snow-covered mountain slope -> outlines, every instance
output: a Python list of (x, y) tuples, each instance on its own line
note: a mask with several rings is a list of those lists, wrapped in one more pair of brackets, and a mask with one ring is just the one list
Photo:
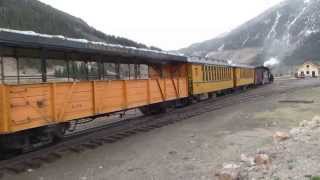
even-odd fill
[(205, 56), (209, 56), (214, 58), (227, 59), (237, 62), (245, 62), (255, 64), (261, 64), (271, 59), (278, 59), (281, 63), (279, 64), (294, 65), (302, 62), (306, 59), (320, 60), (320, 0), (287, 0), (268, 10), (259, 16), (251, 20), (232, 31), (222, 37), (215, 38), (201, 43), (195, 44), (187, 48), (179, 50), (181, 52), (190, 55)]
[[(148, 48), (146, 45), (124, 38), (111, 35), (107, 35), (102, 32), (97, 30), (89, 25), (81, 19), (73, 16), (67, 13), (61, 11), (43, 3), (38, 0), (0, 0), (0, 27), (2, 28), (19, 30), (26, 31), (33, 31), (44, 34), (58, 35), (62, 35), (68, 37), (80, 39), (87, 39), (91, 41), (96, 41), (108, 43), (117, 44), (141, 48)], [(106, 24), (109, 22), (100, 22)], [(103, 16), (103, 12), (101, 15)]]

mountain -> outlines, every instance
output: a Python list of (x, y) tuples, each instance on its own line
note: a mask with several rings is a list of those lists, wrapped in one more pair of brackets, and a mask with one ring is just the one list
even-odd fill
[(228, 33), (216, 38), (200, 43), (194, 44), (189, 47), (179, 50), (181, 52), (187, 55), (202, 56), (207, 56), (213, 58), (233, 60), (233, 62), (254, 64), (275, 63), (279, 62), (277, 68), (281, 71), (290, 69), (296, 65), (308, 59), (320, 61), (320, 0), (286, 0), (268, 10), (260, 15)]
[[(148, 48), (146, 45), (124, 38), (105, 34), (89, 26), (87, 23), (80, 19), (71, 15), (56, 9), (37, 0), (0, 0), (0, 27), (3, 28), (30, 31), (34, 31), (39, 33), (57, 35), (62, 35), (73, 38), (87, 39), (93, 41), (99, 41), (109, 43), (135, 47), (142, 48)], [(151, 49), (156, 49), (158, 48), (151, 47)]]

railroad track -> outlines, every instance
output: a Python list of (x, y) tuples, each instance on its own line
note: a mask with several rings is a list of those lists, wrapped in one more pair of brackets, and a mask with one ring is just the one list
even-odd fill
[[(30, 169), (40, 168), (44, 164), (53, 162), (61, 158), (64, 154), (72, 152), (73, 153), (80, 153), (88, 149), (94, 149), (104, 144), (110, 144), (135, 134), (151, 131), (151, 130), (162, 127), (209, 112), (217, 110), (234, 105), (259, 99), (271, 96), (276, 93), (278, 94), (291, 92), (301, 88), (302, 87), (294, 87), (288, 86), (276, 89), (272, 89), (272, 85), (267, 85), (262, 88), (258, 88), (254, 90), (250, 90), (244, 93), (239, 93), (231, 95), (227, 95), (216, 99), (211, 99), (182, 108), (176, 109), (166, 113), (157, 115), (132, 118), (121, 121), (111, 124), (82, 131), (69, 135), (60, 143), (46, 147), (36, 151), (16, 156), (7, 160), (0, 161), (0, 174), (11, 173), (17, 174), (28, 171)], [(310, 87), (318, 87), (319, 85), (307, 86)]]

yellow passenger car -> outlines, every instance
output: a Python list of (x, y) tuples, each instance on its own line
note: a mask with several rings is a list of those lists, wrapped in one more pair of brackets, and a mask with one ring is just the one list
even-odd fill
[(188, 66), (189, 82), (189, 92), (193, 95), (198, 95), (202, 94), (213, 93), (233, 88), (234, 87), (234, 83), (233, 68), (228, 63), (220, 62), (200, 61), (196, 61), (192, 59), (191, 58)]
[(243, 87), (253, 85), (255, 80), (255, 71), (254, 67), (248, 66), (238, 66), (234, 67), (234, 86), (237, 87)]

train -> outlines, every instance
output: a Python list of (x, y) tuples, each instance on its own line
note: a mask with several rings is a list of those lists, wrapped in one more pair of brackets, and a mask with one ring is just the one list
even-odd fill
[[(25, 151), (61, 140), (73, 122), (88, 118), (94, 119), (115, 113), (138, 108), (145, 114), (159, 113), (170, 107), (210, 98), (222, 93), (234, 91), (267, 84), (273, 82), (273, 76), (268, 68), (237, 64), (225, 61), (196, 57), (192, 57), (159, 51), (149, 50), (78, 39), (6, 29), (0, 29), (0, 68), (1, 72), (0, 97), (0, 151), (4, 152), (14, 150)], [(30, 74), (30, 69), (37, 69), (36, 73)]]

